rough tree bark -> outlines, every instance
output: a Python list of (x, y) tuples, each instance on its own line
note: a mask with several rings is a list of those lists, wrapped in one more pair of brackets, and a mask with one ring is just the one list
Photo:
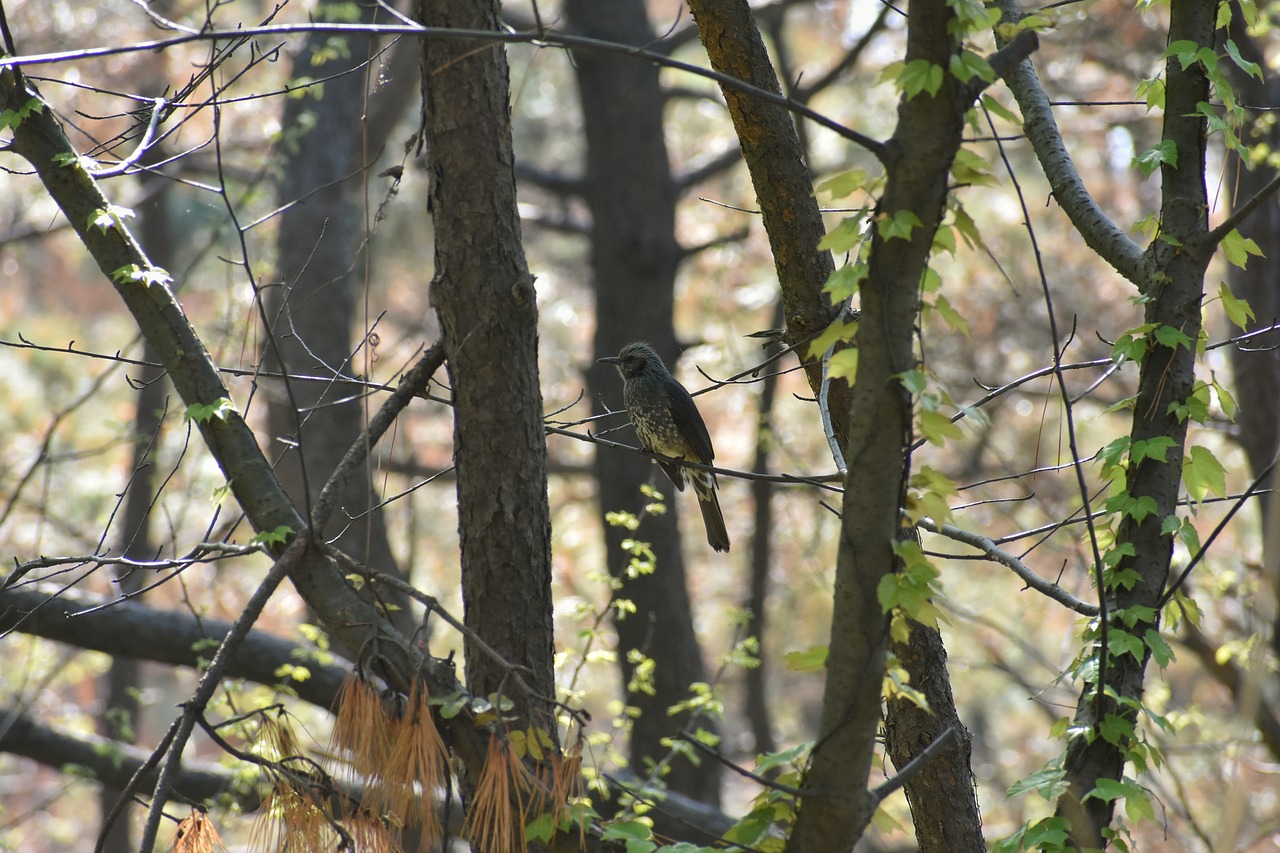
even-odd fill
[[(586, 170), (581, 186), (592, 215), (590, 257), (596, 300), (595, 356), (616, 355), (623, 345), (635, 340), (648, 340), (674, 369), (678, 351), (672, 320), (676, 272), (685, 254), (675, 237), (676, 204), (679, 197), (668, 158), (663, 121), (665, 100), (656, 66), (614, 53), (580, 50), (573, 54), (586, 138)], [(637, 538), (652, 546), (656, 572), (626, 580), (618, 595), (635, 603), (635, 613), (615, 621), (623, 687), (630, 683), (635, 668), (626, 653), (637, 650), (654, 661), (653, 693), (635, 692), (626, 697), (641, 712), (632, 725), (629, 758), (636, 774), (645, 775), (646, 760), (658, 761), (670, 751), (661, 743), (689, 723), (688, 713), (672, 718), (667, 709), (688, 698), (690, 685), (708, 678), (694, 627), (679, 528), (680, 498), (650, 459), (627, 453), (599, 452), (595, 456), (601, 514), (628, 510), (643, 519), (635, 532), (604, 524), (609, 572), (624, 579), (630, 557), (620, 548), (623, 538)], [(648, 45), (655, 37), (641, 0), (567, 0), (564, 9), (569, 26), (580, 34), (627, 44)], [(666, 781), (670, 788), (709, 803), (719, 803), (720, 766), (711, 760), (695, 765), (678, 756)], [(594, 365), (586, 372), (589, 390), (597, 415), (609, 400), (611, 410), (620, 411), (621, 382), (611, 365)], [(645, 515), (640, 485), (651, 481), (666, 496), (667, 512)], [(715, 731), (716, 721), (699, 719), (694, 726)], [(724, 560), (707, 550), (702, 560)]]
[[(506, 52), (499, 43), (429, 38), (423, 42), (422, 75), (430, 189), (428, 206), (434, 221), (435, 265), (430, 294), (443, 330), (452, 391), (465, 623), (510, 663), (522, 668), (536, 696), (516, 697), (525, 712), (555, 735), (548, 716), (554, 698), (550, 523), (542, 397), (539, 386), (536, 292), (523, 255), (512, 149)], [(419, 22), (427, 26), (495, 30), (500, 27), (497, 1), (433, 0), (418, 5)], [(465, 648), (467, 684), (474, 695), (513, 690), (508, 673), (468, 641)]]

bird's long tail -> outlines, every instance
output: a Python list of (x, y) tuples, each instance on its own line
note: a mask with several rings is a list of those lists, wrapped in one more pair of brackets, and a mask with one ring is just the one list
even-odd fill
[(689, 469), (688, 471), (699, 505), (707, 535), (708, 542), (713, 549), (720, 552), (728, 552), (730, 548), (730, 541), (718, 500), (714, 473)]

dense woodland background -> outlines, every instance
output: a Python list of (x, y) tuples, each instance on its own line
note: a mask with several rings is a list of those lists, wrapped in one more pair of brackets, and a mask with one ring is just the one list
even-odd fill
[[(521, 820), (536, 847), (559, 824), (551, 849), (697, 850), (721, 837), (745, 850), (1052, 849), (1271, 850), (1280, 830), (1276, 571), (1269, 494), (1280, 404), (1279, 310), (1272, 9), (1200, 0), (1063, 2), (1041, 9), (937, 0), (744, 3), (606, 0), (504, 5), (445, 0), (417, 9), (354, 3), (4, 2), (6, 65), (0, 77), (0, 552), (12, 562), (0, 589), (0, 850), (121, 850), (167, 846), (194, 803), (228, 848), (391, 843), (347, 812), (295, 831), (287, 789), (313, 818), (343, 793), (375, 815), (395, 812), (331, 728), (349, 672), (388, 692), (381, 721), (414, 720), (415, 684), (425, 679), (462, 807), (444, 808), (443, 825), (482, 850), (516, 849), (524, 830), (478, 830), (492, 767), (549, 781), (581, 759), (589, 787), (567, 794), (552, 783)], [(651, 341), (692, 392), (713, 436), (731, 553), (706, 548), (696, 509), (634, 445), (615, 371), (594, 361), (636, 338)], [(504, 33), (501, 40), (413, 34), (414, 24)], [(399, 834), (404, 849), (431, 849), (431, 829)], [(1039, 45), (998, 25), (1022, 12)], [(903, 792), (887, 781), (926, 747)], [(134, 780), (149, 755), (162, 777)], [(919, 546), (898, 529), (923, 519)]]

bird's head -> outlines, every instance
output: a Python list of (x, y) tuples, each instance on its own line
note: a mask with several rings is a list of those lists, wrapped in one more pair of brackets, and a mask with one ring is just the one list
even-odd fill
[(641, 374), (649, 370), (654, 370), (658, 372), (666, 372), (665, 366), (660, 357), (650, 344), (643, 342), (632, 342), (623, 347), (618, 356), (601, 358), (598, 362), (614, 364), (623, 378), (630, 378)]

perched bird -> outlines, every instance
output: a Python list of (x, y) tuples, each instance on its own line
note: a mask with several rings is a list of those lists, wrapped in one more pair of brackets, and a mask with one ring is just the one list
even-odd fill
[(618, 356), (601, 358), (599, 362), (615, 364), (624, 381), (623, 402), (641, 443), (645, 449), (668, 459), (658, 459), (659, 463), (678, 490), (684, 490), (686, 474), (698, 499), (709, 543), (714, 550), (727, 552), (731, 546), (717, 496), (715, 473), (686, 467), (673, 460), (682, 460), (707, 465), (713, 463), (714, 451), (708, 431), (691, 395), (670, 373), (655, 350), (645, 342), (633, 342), (623, 347)]

